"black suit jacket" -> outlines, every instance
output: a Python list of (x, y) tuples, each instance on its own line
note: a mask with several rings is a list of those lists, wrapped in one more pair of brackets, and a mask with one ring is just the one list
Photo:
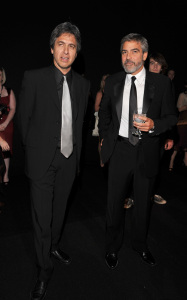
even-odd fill
[[(143, 153), (144, 157), (146, 173), (149, 178), (157, 174), (158, 170), (160, 154), (159, 137), (160, 134), (172, 128), (177, 122), (176, 110), (173, 97), (172, 95), (171, 82), (165, 75), (157, 74), (146, 71), (145, 87), (144, 91), (143, 108), (143, 113), (146, 113), (149, 118), (153, 119), (155, 126), (154, 133), (149, 134), (148, 132), (143, 133), (142, 140)], [(124, 85), (125, 83), (126, 73), (122, 71), (107, 78), (105, 86), (105, 90), (99, 112), (99, 129), (100, 139), (104, 139), (102, 148), (101, 149), (101, 155), (103, 163), (107, 162), (111, 156), (115, 146), (119, 132), (121, 119)]]
[[(53, 66), (49, 67), (25, 72), (18, 104), (17, 117), (20, 131), (24, 147), (25, 147), (26, 163), (25, 167), (28, 177), (37, 179), (41, 177), (46, 171), (51, 163), (55, 153), (58, 142), (59, 135), (61, 127), (61, 109), (58, 95)], [(90, 86), (89, 81), (72, 70), (72, 81), (70, 93), (71, 95), (73, 119), (74, 141), (76, 145), (77, 165), (79, 164), (82, 142), (82, 129), (84, 117), (86, 109)]]

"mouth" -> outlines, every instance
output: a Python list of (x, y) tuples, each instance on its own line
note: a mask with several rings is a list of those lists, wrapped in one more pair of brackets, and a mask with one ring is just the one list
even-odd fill
[(123, 64), (126, 66), (130, 66), (134, 65), (134, 62), (131, 61), (127, 61)]
[(61, 57), (61, 60), (64, 62), (66, 62), (70, 59), (67, 57)]

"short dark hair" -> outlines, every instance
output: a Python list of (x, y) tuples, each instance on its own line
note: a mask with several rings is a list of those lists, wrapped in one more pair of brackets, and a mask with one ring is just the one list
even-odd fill
[(165, 58), (164, 57), (160, 52), (154, 52), (150, 54), (149, 57), (149, 62), (151, 58), (160, 64), (162, 68), (161, 73), (161, 74), (165, 74), (168, 67), (168, 65)]
[(56, 40), (61, 34), (65, 33), (69, 33), (74, 35), (77, 42), (77, 51), (78, 53), (81, 49), (81, 37), (79, 29), (78, 30), (77, 26), (76, 26), (69, 22), (65, 22), (56, 26), (54, 30), (52, 32), (50, 38), (50, 48), (54, 49), (54, 45)]

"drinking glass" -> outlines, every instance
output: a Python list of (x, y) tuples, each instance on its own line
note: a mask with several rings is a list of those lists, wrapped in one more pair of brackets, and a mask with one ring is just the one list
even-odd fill
[[(133, 114), (133, 120), (136, 122), (140, 123), (144, 123), (146, 121), (144, 121), (138, 117), (142, 116), (145, 117), (146, 117), (146, 114), (140, 114), (136, 112)], [(142, 135), (140, 128), (139, 130), (138, 128), (133, 132), (132, 133), (132, 134), (138, 136), (140, 140)]]

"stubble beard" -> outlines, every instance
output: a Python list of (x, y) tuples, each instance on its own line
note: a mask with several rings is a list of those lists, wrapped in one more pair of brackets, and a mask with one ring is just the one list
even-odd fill
[(134, 64), (134, 67), (129, 68), (127, 67), (126, 66), (124, 62), (122, 65), (126, 73), (131, 74), (135, 72), (141, 68), (143, 64), (143, 62), (141, 62), (137, 65)]

